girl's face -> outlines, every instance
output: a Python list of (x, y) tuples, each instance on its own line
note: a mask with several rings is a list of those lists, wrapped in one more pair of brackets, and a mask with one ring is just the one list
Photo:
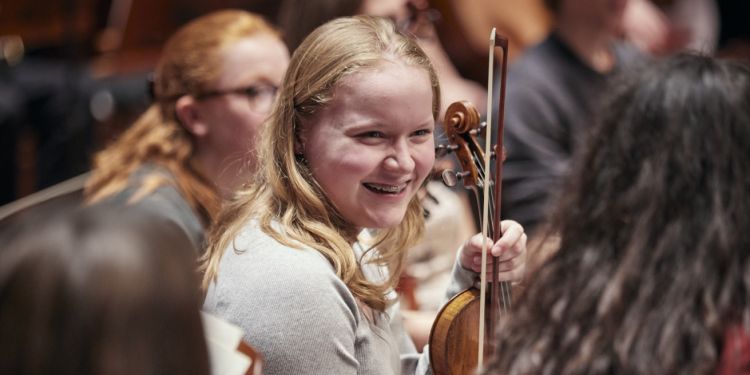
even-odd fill
[(401, 223), (409, 203), (431, 170), (435, 159), (433, 133), (435, 124), (432, 113), (433, 94), (428, 73), (424, 69), (406, 65), (399, 61), (385, 60), (376, 66), (344, 78), (334, 90), (332, 100), (312, 118), (303, 124), (297, 147), (307, 160), (312, 174), (328, 198), (343, 217), (358, 228), (390, 228)]
[(267, 117), (276, 96), (276, 89), (280, 85), (289, 62), (289, 54), (285, 45), (279, 38), (269, 34), (262, 34), (242, 39), (225, 47), (221, 54), (223, 63), (219, 80), (212, 86), (215, 94), (199, 101), (201, 117), (210, 129), (200, 151), (210, 153), (225, 166), (217, 185), (226, 189), (232, 189), (245, 179), (241, 172), (246, 170), (253, 171), (257, 163), (251, 156), (259, 137), (261, 126)]

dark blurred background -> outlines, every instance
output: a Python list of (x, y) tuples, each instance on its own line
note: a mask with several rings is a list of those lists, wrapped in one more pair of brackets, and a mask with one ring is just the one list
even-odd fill
[(187, 21), (213, 10), (224, 8), (242, 8), (262, 14), (273, 20), (279, 7), (279, 1), (257, 0), (55, 0), (47, 1), (3, 0), (0, 4), (0, 176), (0, 205), (72, 177), (88, 170), (91, 154), (103, 146), (130, 123), (148, 106), (146, 78), (156, 62), (160, 48), (170, 34)]
[[(104, 146), (127, 126), (148, 106), (147, 77), (154, 65), (161, 47), (170, 34), (186, 22), (205, 13), (222, 8), (240, 8), (261, 14), (275, 24), (282, 1), (265, 0), (1, 0), (0, 9), (0, 205), (4, 204), (87, 171), (92, 153)], [(543, 0), (429, 0), (429, 5), (440, 42), (461, 76), (483, 83), (486, 79), (486, 31), (494, 25), (511, 38), (511, 59), (528, 46), (539, 41), (549, 30), (551, 22), (542, 5)], [(750, 11), (748, 0), (718, 0), (722, 28), (718, 48), (748, 50), (747, 43), (734, 44), (736, 40), (747, 40)], [(654, 0), (655, 4), (662, 6), (674, 1)]]

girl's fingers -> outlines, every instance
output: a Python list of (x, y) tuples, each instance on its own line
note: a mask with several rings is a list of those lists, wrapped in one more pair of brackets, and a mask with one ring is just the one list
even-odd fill
[(510, 220), (505, 220), (501, 222), (501, 227), (503, 232), (502, 236), (493, 247), (492, 250), (493, 255), (501, 258), (501, 260), (506, 260), (515, 257), (524, 251), (527, 237), (521, 225), (514, 221)]

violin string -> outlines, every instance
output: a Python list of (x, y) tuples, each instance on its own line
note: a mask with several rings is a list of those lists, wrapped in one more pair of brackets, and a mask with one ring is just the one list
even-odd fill
[[(511, 295), (511, 287), (509, 282), (505, 281), (499, 281), (499, 287), (501, 295), (501, 299), (503, 306), (503, 311), (506, 312), (510, 311), (512, 298)], [(490, 198), (491, 200), (490, 205), (490, 209), (493, 213), (492, 217), (494, 218), (494, 211), (495, 211), (498, 206), (494, 200), (495, 198), (493, 194)]]
[[(500, 296), (502, 303), (504, 312), (509, 312), (511, 305), (511, 292), (509, 283), (506, 281), (499, 281)], [(497, 206), (494, 195), (490, 195), (490, 211), (492, 211), (491, 217), (495, 218), (494, 213)]]
[[(498, 288), (491, 288), (490, 293), (493, 297), (493, 301), (498, 301), (502, 302), (502, 311), (507, 313), (511, 310), (512, 304), (511, 286), (509, 282), (505, 281), (500, 281), (498, 287)], [(487, 181), (485, 178), (486, 172), (481, 162), (475, 158), (474, 161), (477, 168), (478, 176), (480, 181)], [(489, 207), (490, 213), (489, 217), (494, 217), (494, 211), (497, 206), (496, 204), (494, 195), (489, 195)], [(494, 237), (494, 233), (490, 233), (490, 237)], [(478, 193), (475, 189), (475, 193), (478, 197)], [(489, 230), (494, 231), (494, 228)], [(499, 298), (498, 295), (498, 290), (499, 289)]]
[[(509, 312), (512, 306), (511, 303), (512, 302), (511, 287), (510, 283), (506, 281), (500, 281), (499, 284), (500, 300), (502, 304), (504, 312)], [(482, 162), (475, 157), (474, 159), (474, 163), (477, 167), (478, 176), (480, 181), (487, 181), (485, 178), (486, 172)], [(490, 217), (494, 218), (494, 211), (497, 206), (494, 195), (490, 194), (489, 197), (489, 203)], [(491, 295), (496, 296), (497, 294), (495, 290), (491, 288)], [(493, 226), (490, 226), (490, 230), (493, 231)], [(489, 236), (494, 238), (494, 233)]]
[[(489, 295), (491, 296), (489, 304), (491, 305), (489, 321), (493, 322), (497, 318), (495, 312), (499, 310), (499, 301), (498, 288), (496, 288), (497, 283), (495, 282), (497, 279), (496, 266), (494, 264), (494, 256), (493, 258), (493, 273), (491, 281), (488, 280)], [(480, 180), (489, 183), (489, 179), (486, 179), (487, 174), (482, 163), (477, 160), (477, 165), (478, 175), (480, 176)], [(488, 218), (494, 218), (494, 199), (492, 193), (487, 196), (489, 202), (488, 209), (489, 213)], [(488, 238), (495, 238), (494, 225), (489, 225)], [(493, 330), (492, 323), (488, 329)]]

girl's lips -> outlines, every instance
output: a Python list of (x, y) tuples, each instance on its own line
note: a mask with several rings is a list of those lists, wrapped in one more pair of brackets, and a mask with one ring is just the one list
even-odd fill
[(405, 190), (408, 185), (408, 182), (404, 182), (399, 184), (391, 184), (369, 183), (362, 183), (367, 189), (376, 193), (383, 194), (397, 194)]

